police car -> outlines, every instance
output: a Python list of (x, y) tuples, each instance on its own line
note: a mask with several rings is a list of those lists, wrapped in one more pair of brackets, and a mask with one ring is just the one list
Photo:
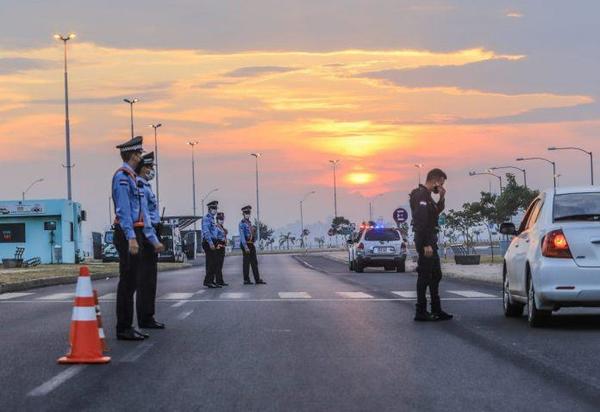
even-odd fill
[(405, 265), (407, 250), (406, 243), (402, 238), (399, 230), (394, 228), (386, 228), (380, 225), (366, 225), (362, 224), (358, 232), (351, 236), (348, 242), (348, 246), (349, 269), (357, 272), (362, 273), (366, 267), (382, 267), (386, 270), (395, 270), (398, 272), (405, 272)]

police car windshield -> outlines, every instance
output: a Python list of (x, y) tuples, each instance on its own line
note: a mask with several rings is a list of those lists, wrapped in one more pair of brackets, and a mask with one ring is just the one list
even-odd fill
[(384, 229), (380, 229), (374, 228), (376, 229), (370, 229), (366, 232), (365, 237), (365, 241), (396, 241), (400, 240), (400, 236), (398, 231), (394, 229), (388, 228)]

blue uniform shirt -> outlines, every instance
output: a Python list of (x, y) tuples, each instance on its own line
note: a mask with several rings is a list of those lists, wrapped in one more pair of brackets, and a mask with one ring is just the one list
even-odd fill
[(213, 240), (217, 240), (217, 232), (215, 220), (213, 216), (209, 213), (203, 217), (202, 222), (202, 237), (204, 241), (208, 242), (211, 247), (214, 246)]
[(123, 163), (122, 168), (128, 171), (118, 170), (113, 177), (112, 182), (112, 195), (116, 218), (124, 233), (127, 239), (135, 239), (134, 223), (138, 221), (143, 217), (140, 207), (140, 193), (135, 178), (135, 172), (127, 163)]
[(243, 219), (242, 219), (239, 224), (239, 229), (240, 241), (242, 248), (247, 248), (247, 245), (249, 241), (253, 241), (252, 224), (249, 220)]
[(140, 194), (141, 206), (142, 213), (144, 226), (143, 227), (143, 233), (147, 240), (154, 244), (159, 243), (156, 233), (152, 224), (152, 220), (149, 212), (149, 208), (148, 199), (146, 196), (146, 190), (145, 185), (148, 184), (146, 180), (138, 176), (136, 180), (138, 182), (138, 186)]
[(150, 184), (147, 180), (142, 178), (141, 180), (144, 185), (143, 189), (146, 200), (148, 207), (148, 211), (150, 219), (151, 225), (157, 225), (160, 221), (160, 216), (158, 208), (157, 200), (156, 196), (153, 192), (152, 188)]
[(223, 227), (218, 224), (215, 225), (216, 229), (216, 235), (217, 233), (216, 239), (222, 242), (225, 242), (226, 240), (226, 233), (224, 227)]

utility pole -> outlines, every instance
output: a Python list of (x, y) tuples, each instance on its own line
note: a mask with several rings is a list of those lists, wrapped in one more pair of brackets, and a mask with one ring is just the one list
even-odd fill
[[(195, 166), (194, 147), (200, 142), (198, 141), (190, 141), (189, 140), (188, 145), (190, 145), (192, 149), (192, 187), (193, 213), (194, 219), (196, 216), (196, 197), (195, 176)], [(197, 225), (195, 220), (194, 223), (194, 230), (197, 230)]]

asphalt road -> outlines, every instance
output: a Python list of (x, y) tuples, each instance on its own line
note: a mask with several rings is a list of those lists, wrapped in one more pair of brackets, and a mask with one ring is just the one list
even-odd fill
[(529, 329), (524, 319), (505, 319), (501, 312), (500, 290), (485, 284), (444, 280), (441, 285), (444, 309), (457, 315), (451, 322), (413, 323), (415, 275), (369, 270), (363, 274), (349, 273), (345, 265), (319, 256), (270, 255), (260, 257), (265, 286), (242, 286), (239, 257), (228, 257), (224, 274), (231, 287), (215, 290), (203, 290), (201, 268), (194, 268), (160, 274), (156, 319), (167, 323), (167, 330), (151, 332), (152, 337), (142, 343), (115, 341), (114, 305), (115, 279), (94, 282), (102, 298), (102, 309), (112, 362), (107, 365), (71, 366), (56, 365), (56, 358), (65, 354), (74, 285), (33, 289), (18, 295), (0, 294), (0, 409), (4, 411), (76, 410), (129, 411), (179, 410), (310, 411), (493, 411), (497, 410), (562, 411), (597, 410), (600, 403), (600, 317), (597, 312), (572, 310), (559, 314), (546, 329)]

